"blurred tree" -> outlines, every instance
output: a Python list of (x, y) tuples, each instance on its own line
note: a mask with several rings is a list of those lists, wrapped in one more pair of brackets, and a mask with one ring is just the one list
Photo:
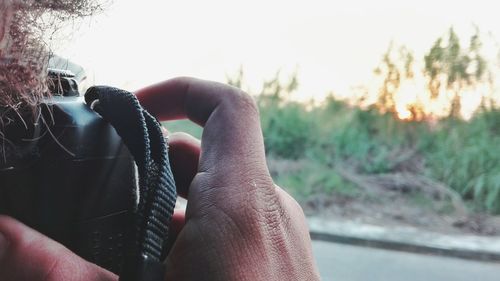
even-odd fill
[[(424, 65), (423, 74), (427, 79), (427, 86), (430, 100), (436, 100), (445, 94), (450, 103), (445, 105), (449, 110), (449, 116), (455, 118), (461, 117), (461, 99), (466, 89), (477, 89), (477, 86), (485, 84), (493, 85), (492, 73), (482, 52), (483, 45), (479, 29), (475, 27), (474, 32), (469, 38), (467, 47), (462, 47), (462, 42), (452, 26), (445, 34), (437, 39), (424, 57)], [(415, 76), (415, 58), (412, 52), (405, 46), (396, 46), (392, 41), (374, 72), (378, 76), (382, 78), (381, 86), (379, 87), (377, 100), (374, 105), (381, 113), (389, 113), (400, 118), (398, 110), (398, 95), (405, 80), (412, 80)], [(421, 120), (426, 118), (424, 105), (416, 101), (416, 103), (406, 105), (406, 114), (411, 115), (406, 117), (411, 120)], [(484, 95), (482, 103), (491, 107), (491, 100), (485, 100)]]
[(449, 117), (459, 118), (461, 114), (461, 94), (465, 88), (475, 86), (480, 83), (484, 83), (488, 77), (487, 64), (486, 59), (482, 56), (481, 51), (482, 44), (479, 30), (476, 26), (474, 34), (469, 38), (469, 45), (466, 49), (461, 46), (460, 39), (452, 26), (445, 35), (437, 39), (427, 54), (424, 58), (425, 64), (424, 74), (428, 77), (428, 88), (432, 99), (436, 99), (447, 90), (451, 93)]
[(407, 79), (413, 79), (414, 75), (413, 69), (414, 57), (411, 51), (404, 46), (396, 47), (393, 41), (391, 42), (387, 50), (382, 57), (382, 60), (379, 65), (373, 72), (378, 76), (383, 77), (383, 81), (381, 86), (378, 91), (378, 98), (375, 107), (383, 113), (390, 113), (397, 117), (396, 99), (402, 80)]

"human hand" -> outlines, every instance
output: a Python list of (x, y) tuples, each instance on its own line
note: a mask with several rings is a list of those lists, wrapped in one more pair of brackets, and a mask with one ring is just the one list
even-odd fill
[(118, 277), (94, 264), (88, 262), (79, 257), (61, 245), (32, 229), (9, 217), (0, 215), (0, 281), (113, 281), (117, 281)]
[(204, 127), (201, 143), (187, 134), (173, 134), (170, 138), (170, 156), (179, 194), (188, 199), (186, 213), (175, 212), (173, 226), (180, 231), (166, 262), (167, 280), (320, 280), (313, 258), (308, 230), (302, 210), (295, 200), (279, 187), (274, 184), (267, 168), (258, 110), (252, 98), (238, 89), (222, 84), (189, 78), (177, 78), (138, 91), (137, 95), (143, 107), (162, 121), (186, 118)]
[[(137, 95), (144, 107), (161, 120), (188, 118), (205, 127), (201, 143), (187, 134), (171, 134), (170, 139), (170, 159), (179, 194), (187, 198), (188, 202), (186, 213), (177, 211), (173, 218), (172, 227), (177, 233), (177, 239), (166, 261), (166, 280), (319, 280), (319, 276), (313, 259), (307, 225), (301, 208), (287, 193), (273, 183), (266, 165), (263, 141), (257, 107), (251, 98), (239, 90), (222, 84), (187, 78), (177, 78), (139, 91)], [(78, 257), (66, 248), (11, 218), (0, 216), (0, 281), (59, 281), (109, 281), (119, 279), (115, 275)]]

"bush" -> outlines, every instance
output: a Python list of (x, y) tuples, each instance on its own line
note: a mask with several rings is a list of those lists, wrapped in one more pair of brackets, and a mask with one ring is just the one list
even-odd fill
[[(436, 125), (431, 125), (424, 122), (409, 122), (396, 120), (391, 114), (380, 114), (375, 110), (354, 108), (330, 98), (321, 106), (308, 111), (302, 104), (282, 102), (273, 104), (263, 109), (263, 127), (266, 144), (266, 149), (269, 154), (291, 159), (307, 158), (322, 165), (331, 167), (349, 165), (359, 172), (372, 174), (396, 172), (406, 163), (421, 161), (419, 167), (410, 167), (411, 172), (423, 174), (443, 183), (459, 192), (476, 210), (500, 214), (500, 111), (487, 111), (477, 114), (472, 120), (466, 121), (451, 118), (442, 120)], [(312, 188), (301, 181), (302, 174), (291, 175), (289, 185), (300, 186), (305, 189)], [(336, 182), (334, 172), (331, 168), (331, 179), (326, 179), (321, 175), (314, 173), (318, 177), (317, 181)], [(311, 191), (302, 191), (306, 194)]]
[(486, 210), (495, 213), (500, 213), (500, 133), (496, 124), (499, 122), (500, 112), (482, 112), (468, 122), (456, 120), (443, 120), (438, 130), (423, 137), (422, 150), (425, 154), (428, 161), (428, 173), (433, 177), (445, 183), (460, 193), (466, 199), (472, 201), (475, 208), (482, 211)]
[[(281, 85), (278, 78), (265, 83), (263, 93), (256, 98), (260, 108), (266, 152), (272, 157), (282, 158), (294, 161), (305, 161), (309, 163), (301, 169), (292, 173), (278, 175), (275, 179), (278, 183), (291, 187), (293, 193), (300, 196), (306, 196), (319, 191), (326, 194), (338, 192), (350, 194), (356, 190), (354, 186), (343, 179), (330, 167), (345, 166), (356, 169), (358, 173), (368, 173), (372, 174), (396, 172), (400, 169), (409, 169), (414, 173), (421, 173), (454, 189), (477, 210), (500, 214), (500, 110), (484, 110), (468, 121), (451, 118), (443, 120), (432, 126), (424, 122), (404, 122), (396, 119), (390, 114), (381, 114), (375, 109), (362, 109), (350, 106), (333, 98), (329, 98), (319, 107), (288, 101), (287, 96), (296, 86), (296, 79), (292, 77), (288, 85)], [(200, 138), (202, 129), (186, 121), (175, 121), (166, 123), (170, 131), (186, 131)]]
[(266, 148), (266, 152), (275, 156), (291, 159), (296, 159), (304, 157), (311, 148), (316, 146), (315, 137), (317, 135), (316, 122), (320, 120), (314, 120), (309, 112), (306, 111), (303, 106), (297, 103), (290, 102), (281, 106), (261, 108), (261, 121), (264, 134), (264, 140)]

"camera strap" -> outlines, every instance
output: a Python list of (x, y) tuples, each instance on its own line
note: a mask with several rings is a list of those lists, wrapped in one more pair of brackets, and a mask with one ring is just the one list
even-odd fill
[(89, 88), (85, 95), (85, 101), (89, 105), (115, 128), (133, 157), (138, 169), (138, 204), (132, 207), (133, 215), (133, 230), (128, 241), (131, 245), (126, 245), (127, 251), (120, 276), (120, 281), (156, 281), (164, 279), (164, 266), (161, 259), (169, 250), (170, 245), (166, 245), (171, 221), (176, 201), (176, 188), (168, 157), (168, 148), (158, 121), (142, 107), (134, 94), (120, 89), (104, 86), (97, 86)]

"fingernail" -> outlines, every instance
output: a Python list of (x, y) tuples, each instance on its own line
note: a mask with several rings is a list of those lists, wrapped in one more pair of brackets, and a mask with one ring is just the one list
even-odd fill
[(4, 235), (1, 232), (0, 234), (0, 261), (2, 261), (7, 252), (8, 244), (8, 242)]

